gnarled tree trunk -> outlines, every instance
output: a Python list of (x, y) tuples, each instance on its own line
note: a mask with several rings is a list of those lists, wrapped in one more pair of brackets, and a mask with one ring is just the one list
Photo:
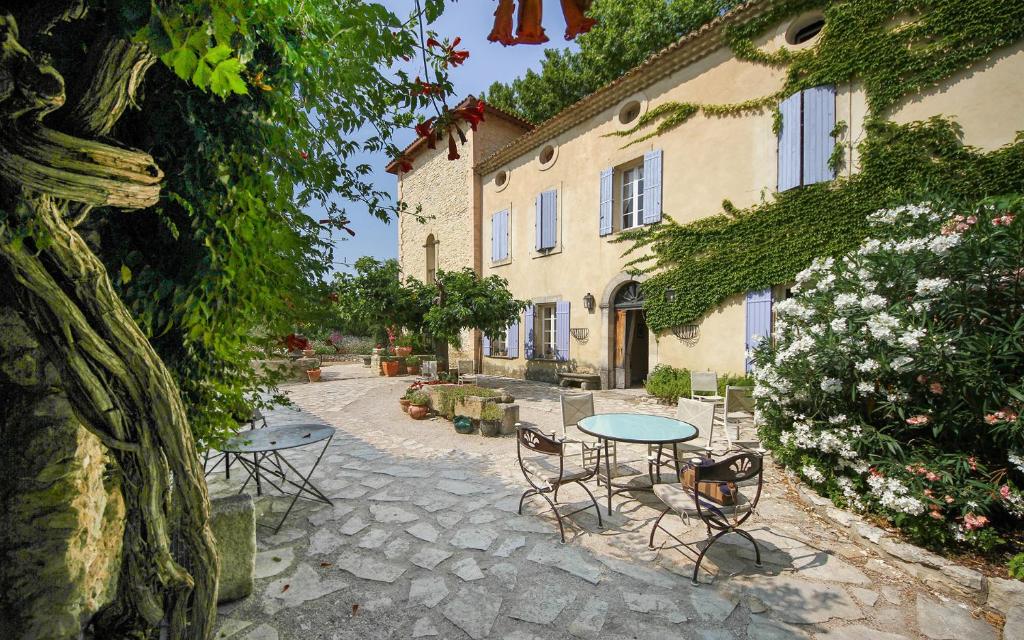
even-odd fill
[[(148, 154), (100, 142), (123, 112), (153, 59), (143, 46), (101, 33), (90, 47), (73, 105), (65, 105), (64, 79), (55, 69), (38, 63), (23, 45), (32, 37), (19, 37), (14, 16), (0, 14), (0, 279), (6, 280), (18, 313), (57, 369), (75, 417), (110, 450), (124, 496), (126, 517), (121, 568), (114, 602), (92, 621), (99, 638), (147, 636), (165, 619), (171, 638), (208, 638), (212, 630), (219, 565), (209, 524), (209, 502), (203, 475), (180, 396), (173, 379), (114, 290), (103, 265), (74, 227), (96, 206), (136, 209), (156, 204), (162, 173)], [(79, 16), (82, 4), (70, 1), (52, 20)], [(31, 18), (43, 29), (50, 27), (38, 15)], [(62, 131), (46, 126), (52, 118)]]

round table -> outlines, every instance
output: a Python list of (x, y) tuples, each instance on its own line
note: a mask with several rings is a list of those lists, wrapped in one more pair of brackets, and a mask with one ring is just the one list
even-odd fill
[[(222, 452), (236, 455), (249, 474), (239, 493), (243, 492), (251, 479), (255, 479), (258, 495), (262, 494), (262, 484), (264, 480), (280, 492), (294, 497), (279, 524), (273, 530), (279, 531), (300, 496), (307, 493), (310, 499), (332, 504), (331, 500), (315, 487), (310, 480), (336, 432), (331, 426), (313, 423), (302, 423), (253, 429), (238, 434), (229, 439), (219, 448)], [(279, 452), (320, 442), (325, 442), (323, 448), (307, 474), (303, 475)], [(291, 493), (274, 483), (268, 475), (297, 488), (297, 492)], [(301, 484), (286, 478), (282, 464), (302, 480)], [(266, 465), (265, 460), (273, 457), (273, 466)], [(247, 454), (252, 454), (252, 461), (247, 458)]]
[(581, 432), (598, 438), (603, 444), (606, 470), (605, 479), (608, 490), (608, 513), (611, 514), (611, 499), (614, 494), (639, 489), (635, 486), (613, 487), (610, 463), (609, 441), (655, 445), (661, 447), (695, 439), (698, 435), (698, 431), (694, 426), (682, 421), (662, 416), (643, 414), (608, 413), (589, 416), (580, 420), (577, 425)]

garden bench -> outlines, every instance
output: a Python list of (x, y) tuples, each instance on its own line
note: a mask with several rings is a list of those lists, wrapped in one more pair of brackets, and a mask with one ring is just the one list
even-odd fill
[(597, 389), (601, 389), (601, 380), (598, 374), (571, 372), (558, 372), (557, 374), (560, 387), (568, 387), (574, 383), (579, 383), (581, 389), (586, 390)]

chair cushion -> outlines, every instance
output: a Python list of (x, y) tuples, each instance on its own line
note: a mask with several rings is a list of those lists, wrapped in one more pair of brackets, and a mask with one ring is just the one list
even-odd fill
[[(692, 491), (686, 490), (678, 483), (655, 484), (652, 492), (669, 507), (678, 513), (692, 515), (697, 513), (697, 508)], [(749, 500), (741, 493), (737, 492), (737, 504), (729, 506), (718, 505), (708, 500), (701, 500), (701, 510), (726, 514), (740, 513), (749, 511), (750, 507)]]
[[(522, 457), (523, 465), (529, 473), (541, 479), (548, 484), (553, 485), (559, 482), (559, 457), (555, 455), (541, 456)], [(591, 474), (591, 470), (585, 469), (578, 460), (578, 456), (564, 457), (564, 464), (561, 477), (561, 483), (569, 482), (587, 477)]]
[(724, 403), (725, 399), (723, 396), (715, 395), (707, 395), (697, 393), (693, 394), (693, 399), (705, 402)]

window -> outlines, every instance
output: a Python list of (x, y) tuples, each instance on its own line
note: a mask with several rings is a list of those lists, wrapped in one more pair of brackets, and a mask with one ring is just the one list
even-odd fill
[(835, 89), (831, 86), (820, 86), (803, 90), (787, 98), (780, 103), (779, 108), (782, 118), (782, 128), (779, 133), (778, 144), (778, 192), (798, 187), (832, 180), (835, 174), (829, 162), (835, 145), (833, 133), (836, 124), (835, 101)]
[(490, 353), (487, 355), (498, 357), (508, 357), (508, 346), (505, 333), (500, 335), (490, 339)]
[(536, 306), (536, 321), (535, 334), (536, 338), (535, 349), (535, 357), (543, 359), (554, 359), (558, 356), (556, 325), (557, 321), (556, 304), (542, 304)]
[(557, 191), (551, 190), (538, 194), (536, 202), (536, 250), (541, 251), (555, 249), (557, 245), (558, 226), (557, 217)]
[(432, 284), (435, 282), (436, 270), (436, 246), (438, 242), (433, 234), (429, 234), (424, 245), (426, 252), (426, 284)]
[(504, 262), (510, 259), (510, 211), (507, 209), (496, 213), (492, 216), (491, 223), (491, 235), (492, 245), (491, 249), (492, 259), (492, 263), (499, 263)]
[(825, 17), (819, 12), (813, 12), (802, 16), (792, 22), (787, 30), (785, 37), (787, 43), (791, 45), (799, 45), (813, 40), (823, 29), (825, 25)]
[(640, 165), (624, 171), (622, 175), (621, 208), (621, 229), (627, 229), (642, 225), (644, 218), (644, 167)]

